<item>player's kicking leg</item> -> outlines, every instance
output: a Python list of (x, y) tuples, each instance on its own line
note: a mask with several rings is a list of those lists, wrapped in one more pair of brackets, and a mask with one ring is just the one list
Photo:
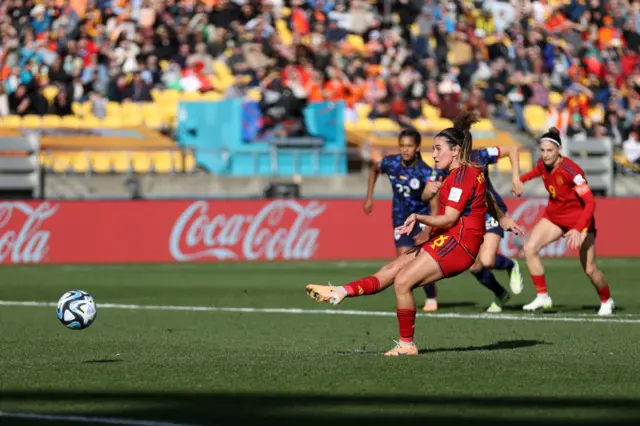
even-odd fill
[(524, 246), (524, 252), (528, 268), (537, 293), (536, 298), (530, 303), (523, 306), (523, 310), (528, 311), (534, 311), (541, 308), (548, 309), (552, 307), (552, 300), (547, 291), (546, 280), (544, 274), (544, 268), (541, 261), (539, 253), (541, 249), (550, 243), (562, 237), (563, 233), (561, 228), (545, 218), (542, 218), (533, 228)]
[(397, 315), (400, 337), (396, 344), (396, 346), (383, 355), (388, 356), (418, 355), (418, 350), (413, 341), (415, 328), (416, 310), (415, 299), (412, 291), (418, 286), (424, 286), (443, 278), (443, 274), (437, 261), (427, 251), (421, 250), (417, 256), (413, 256), (412, 260), (405, 264), (396, 276), (394, 288), (396, 297)]
[(580, 248), (580, 261), (585, 273), (589, 278), (594, 286), (601, 300), (601, 305), (597, 315), (606, 316), (613, 314), (615, 304), (610, 295), (610, 288), (605, 276), (599, 269), (596, 264), (595, 241), (595, 234), (591, 231), (586, 237)]
[(363, 278), (339, 287), (335, 287), (331, 285), (327, 285), (307, 284), (306, 291), (310, 297), (318, 302), (328, 302), (335, 305), (339, 304), (347, 297), (355, 297), (379, 293), (393, 284), (396, 276), (405, 264), (409, 262), (415, 257), (415, 253), (408, 253), (400, 256), (391, 262), (382, 267), (378, 272), (371, 276)]

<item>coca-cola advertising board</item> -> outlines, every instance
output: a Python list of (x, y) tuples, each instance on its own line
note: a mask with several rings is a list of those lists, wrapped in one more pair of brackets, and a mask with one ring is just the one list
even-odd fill
[[(157, 262), (197, 262), (295, 260), (345, 260), (388, 259), (394, 256), (390, 201), (377, 201), (370, 217), (363, 214), (360, 200), (276, 200), (196, 201), (0, 201), (0, 264), (124, 263)], [(640, 198), (604, 198), (597, 201), (598, 255), (606, 257), (640, 255), (640, 227), (636, 226), (636, 212), (640, 210)], [(508, 199), (507, 203), (512, 216), (527, 230), (543, 215), (546, 199)], [(565, 238), (544, 248), (544, 256), (576, 256), (567, 248)], [(510, 256), (519, 256), (521, 243), (509, 234), (502, 240), (501, 251)]]

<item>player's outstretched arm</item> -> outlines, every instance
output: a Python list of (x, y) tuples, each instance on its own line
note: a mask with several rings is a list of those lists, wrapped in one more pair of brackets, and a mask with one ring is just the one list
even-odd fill
[(363, 207), (364, 212), (368, 215), (372, 212), (373, 208), (373, 198), (372, 200), (375, 184), (377, 179), (380, 172), (379, 167), (376, 163), (372, 163), (370, 170), (367, 187), (367, 191), (366, 198), (364, 202)]
[(521, 176), (520, 180), (521, 180), (522, 184), (528, 181), (541, 176), (542, 174), (542, 170), (539, 164), (538, 163), (535, 168)]
[(491, 192), (486, 192), (486, 201), (488, 212), (493, 218), (497, 220), (502, 228), (507, 231), (512, 232), (517, 235), (523, 234), (524, 233), (515, 221), (515, 220), (502, 211), (499, 206)]
[(505, 146), (503, 147), (499, 147), (500, 153), (500, 158), (508, 157), (511, 166), (512, 174), (512, 194), (515, 196), (521, 196), (524, 191), (524, 186), (521, 180), (520, 172), (519, 157), (519, 148), (516, 146)]

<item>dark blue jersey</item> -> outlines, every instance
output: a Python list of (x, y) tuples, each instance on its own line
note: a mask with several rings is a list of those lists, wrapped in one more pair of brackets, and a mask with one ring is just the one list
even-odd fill
[(490, 192), (501, 210), (506, 213), (507, 209), (506, 205), (503, 199), (494, 188), (490, 179), (488, 166), (497, 163), (500, 156), (500, 149), (496, 147), (490, 147), (481, 149), (473, 150), (471, 154), (470, 161), (482, 167), (486, 178), (486, 190)]
[(403, 166), (401, 155), (390, 155), (384, 157), (379, 165), (379, 172), (388, 175), (393, 191), (393, 206), (392, 211), (393, 227), (401, 226), (409, 216), (414, 213), (419, 214), (430, 214), (430, 207), (429, 202), (424, 202), (421, 197), (425, 187), (429, 180), (436, 180), (440, 173), (426, 164), (421, 158), (410, 167)]
[[(500, 156), (500, 149), (496, 147), (491, 147), (487, 148), (477, 149), (471, 151), (470, 161), (478, 166), (482, 167), (486, 181), (486, 190), (492, 193), (499, 207), (503, 212), (507, 212), (507, 208), (503, 199), (493, 186), (490, 177), (488, 167), (489, 165), (496, 164)], [(448, 174), (448, 171), (443, 173)]]

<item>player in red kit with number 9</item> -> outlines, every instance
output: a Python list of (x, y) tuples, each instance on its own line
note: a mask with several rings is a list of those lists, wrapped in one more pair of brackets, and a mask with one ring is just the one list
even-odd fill
[(597, 291), (602, 302), (598, 315), (611, 315), (615, 306), (610, 294), (609, 286), (603, 273), (597, 268), (595, 249), (596, 228), (594, 216), (595, 200), (587, 183), (583, 170), (573, 161), (560, 155), (562, 143), (558, 130), (552, 128), (539, 139), (541, 157), (534, 169), (522, 176), (522, 183), (540, 176), (549, 194), (549, 201), (543, 217), (534, 227), (524, 247), (525, 258), (537, 293), (536, 299), (522, 309), (529, 311), (534, 311), (540, 308), (547, 309), (552, 307), (552, 298), (548, 295), (544, 270), (538, 253), (543, 247), (565, 236), (570, 249), (579, 249), (581, 265)]
[(443, 278), (455, 276), (469, 269), (474, 263), (485, 235), (485, 216), (488, 206), (490, 212), (500, 223), (505, 230), (517, 230), (517, 226), (513, 220), (500, 212), (493, 198), (486, 198), (486, 182), (483, 169), (470, 163), (472, 144), (470, 126), (477, 120), (472, 114), (463, 113), (456, 121), (453, 128), (445, 129), (433, 138), (433, 157), (436, 168), (450, 171), (439, 190), (439, 209), (435, 216), (411, 214), (398, 230), (401, 235), (410, 235), (417, 224), (421, 223), (434, 228), (428, 241), (401, 255), (372, 276), (361, 279), (341, 287), (308, 284), (306, 288), (308, 295), (319, 302), (341, 303), (345, 297), (355, 297), (380, 292), (394, 284), (400, 337), (396, 346), (384, 354), (388, 356), (417, 355), (419, 351), (413, 341), (416, 309), (413, 291), (416, 287), (427, 285)]

